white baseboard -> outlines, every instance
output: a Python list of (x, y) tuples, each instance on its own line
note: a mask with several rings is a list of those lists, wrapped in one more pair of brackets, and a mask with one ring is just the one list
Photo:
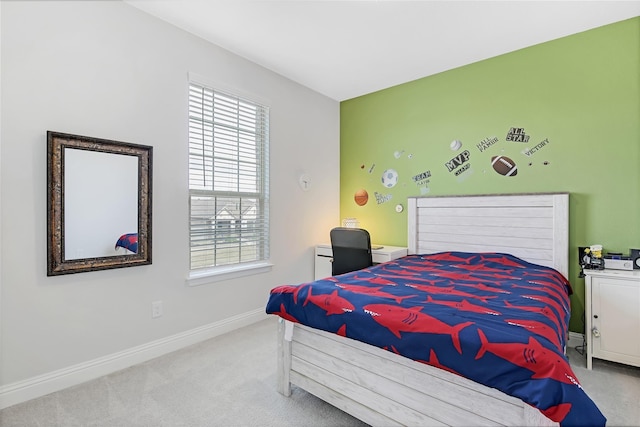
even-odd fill
[(581, 346), (584, 344), (584, 335), (580, 333), (570, 331), (569, 334), (568, 338), (567, 347), (573, 348)]
[(4, 408), (55, 392), (129, 367), (234, 330), (257, 322), (266, 319), (267, 315), (263, 308), (249, 312), (203, 326), (109, 355), (7, 385), (0, 386), (0, 409)]

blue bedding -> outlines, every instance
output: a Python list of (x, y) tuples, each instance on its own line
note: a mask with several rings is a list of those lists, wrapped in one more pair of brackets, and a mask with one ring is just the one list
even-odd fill
[(537, 408), (550, 419), (564, 426), (604, 426), (607, 420), (581, 387), (564, 353), (570, 312), (570, 284), (563, 275), (553, 269), (529, 263), (511, 255), (499, 253), (443, 252), (429, 255), (412, 255), (362, 270), (295, 286), (285, 285), (272, 289), (265, 311), (291, 321), (351, 338), (460, 375), (518, 398)]
[(118, 247), (124, 248), (136, 254), (138, 250), (138, 233), (127, 233), (129, 234), (124, 234), (119, 237), (115, 245), (116, 251)]

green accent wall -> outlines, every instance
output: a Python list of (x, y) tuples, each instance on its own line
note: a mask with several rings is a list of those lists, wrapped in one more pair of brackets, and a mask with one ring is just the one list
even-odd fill
[[(341, 102), (340, 199), (341, 218), (356, 217), (362, 227), (369, 230), (374, 243), (403, 246), (407, 243), (407, 212), (396, 213), (395, 206), (414, 196), (536, 192), (570, 192), (570, 280), (573, 285), (571, 331), (583, 333), (584, 280), (578, 277), (577, 247), (601, 243), (606, 251), (628, 253), (630, 248), (640, 248), (640, 47), (640, 16), (527, 48), (349, 100)], [(492, 159), (497, 156), (507, 157), (517, 168), (517, 174), (503, 175), (493, 168)], [(360, 189), (368, 193), (367, 203), (359, 205), (354, 197)]]

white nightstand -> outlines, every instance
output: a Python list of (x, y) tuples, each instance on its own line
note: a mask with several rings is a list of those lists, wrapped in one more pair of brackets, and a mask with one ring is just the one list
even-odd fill
[[(315, 247), (315, 281), (329, 276), (331, 276), (332, 271), (331, 264), (332, 256), (333, 256), (331, 244), (320, 244)], [(384, 245), (380, 245), (372, 244), (372, 257), (374, 264), (390, 261), (408, 255), (408, 248)]]
[(587, 345), (587, 368), (592, 370), (592, 358), (603, 359), (640, 367), (640, 270), (585, 270), (585, 330)]

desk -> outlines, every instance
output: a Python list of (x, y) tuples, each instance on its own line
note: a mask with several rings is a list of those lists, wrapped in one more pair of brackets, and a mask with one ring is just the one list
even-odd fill
[[(317, 280), (331, 276), (332, 271), (331, 264), (333, 254), (331, 244), (320, 244), (315, 247), (315, 280)], [(372, 259), (375, 264), (382, 263), (408, 255), (408, 247), (399, 247), (393, 246), (372, 244)]]

